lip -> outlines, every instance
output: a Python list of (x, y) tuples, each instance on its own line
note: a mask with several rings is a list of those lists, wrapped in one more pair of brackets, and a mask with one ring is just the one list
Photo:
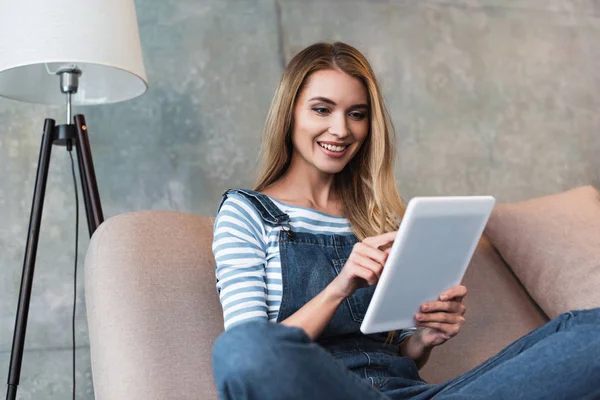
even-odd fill
[[(320, 146), (318, 142), (317, 145), (322, 152), (328, 156), (334, 158), (340, 158), (344, 156), (347, 152), (349, 147), (349, 145), (341, 152), (333, 152), (328, 150), (321, 146)], [(322, 142), (320, 143), (324, 143), (328, 144), (328, 142)]]

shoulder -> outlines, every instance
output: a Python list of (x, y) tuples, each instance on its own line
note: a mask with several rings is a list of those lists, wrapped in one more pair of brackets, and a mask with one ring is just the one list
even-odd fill
[(256, 236), (262, 236), (265, 231), (264, 223), (257, 209), (245, 195), (235, 191), (228, 191), (223, 194), (221, 202), (218, 208), (214, 223), (214, 230), (216, 231), (221, 227), (227, 227), (233, 229), (242, 229), (250, 231)]
[(246, 205), (254, 208), (251, 202), (247, 199), (245, 195), (234, 189), (230, 189), (222, 195), (221, 202), (217, 210), (217, 215), (221, 212), (223, 208), (232, 207), (237, 209), (244, 208)]

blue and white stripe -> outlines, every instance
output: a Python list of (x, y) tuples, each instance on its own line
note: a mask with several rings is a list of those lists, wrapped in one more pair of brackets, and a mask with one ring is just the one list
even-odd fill
[[(282, 297), (282, 278), (278, 240), (281, 227), (265, 225), (260, 215), (249, 200), (237, 193), (229, 193), (215, 219), (212, 249), (215, 256), (217, 287), (223, 309), (225, 330), (239, 323), (255, 320), (267, 320), (274, 323), (277, 319)], [(295, 206), (284, 203), (269, 197), (279, 208), (290, 216), (290, 223), (295, 231), (316, 234), (352, 234), (350, 223), (346, 217), (334, 216), (304, 207)]]

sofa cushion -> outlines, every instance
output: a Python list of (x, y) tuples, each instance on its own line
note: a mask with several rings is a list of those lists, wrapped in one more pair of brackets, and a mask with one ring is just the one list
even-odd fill
[(520, 202), (499, 204), (495, 207), (486, 228), (485, 233), (533, 298), (550, 318), (568, 310), (600, 307), (600, 194), (591, 186), (584, 186), (564, 192)]

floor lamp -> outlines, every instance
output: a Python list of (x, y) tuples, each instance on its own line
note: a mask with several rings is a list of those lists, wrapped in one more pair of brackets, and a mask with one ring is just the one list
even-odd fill
[(84, 115), (71, 116), (71, 106), (113, 103), (130, 99), (142, 94), (148, 89), (139, 37), (134, 0), (33, 0), (29, 1), (3, 1), (0, 14), (0, 96), (20, 101), (50, 104), (66, 104), (66, 124), (56, 125), (54, 119), (46, 119), (44, 125), (29, 225), (10, 361), (8, 380), (7, 399), (15, 400), (19, 382), (42, 212), (52, 146), (56, 145), (76, 148), (81, 183), (90, 237), (102, 221), (103, 217)]

